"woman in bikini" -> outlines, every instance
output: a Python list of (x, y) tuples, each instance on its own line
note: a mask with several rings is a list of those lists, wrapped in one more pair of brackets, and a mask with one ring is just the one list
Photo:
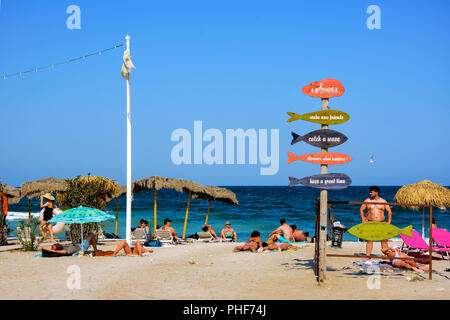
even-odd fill
[(249, 239), (248, 239), (247, 243), (242, 246), (238, 246), (233, 249), (233, 252), (242, 251), (247, 251), (251, 250), (253, 252), (257, 252), (255, 251), (262, 247), (262, 243), (260, 237), (260, 233), (256, 230), (251, 233), (251, 235)]
[(297, 247), (291, 244), (283, 242), (271, 243), (269, 244), (265, 242), (263, 243), (262, 244), (262, 251), (271, 250), (278, 250), (278, 252), (280, 252), (284, 250), (295, 249), (297, 249)]
[(406, 254), (401, 252), (399, 248), (395, 248), (386, 247), (388, 248), (383, 248), (382, 251), (385, 255), (387, 255), (392, 265), (396, 267), (403, 268), (410, 270), (412, 270), (418, 273), (422, 273), (426, 270), (428, 270), (428, 267), (424, 267), (417, 264), (413, 259), (403, 260), (394, 258), (408, 258), (410, 257)]
[[(41, 233), (44, 238), (44, 240), (47, 236), (47, 235), (44, 231), (45, 226), (46, 227), (50, 233), (51, 237), (50, 241), (54, 241), (54, 236), (53, 234), (52, 223), (47, 222), (53, 217), (53, 209), (58, 208), (54, 203), (55, 199), (51, 194), (47, 193), (45, 195), (41, 196), (40, 201), (41, 199), (41, 205), (40, 203), (41, 208), (44, 208), (44, 211), (42, 220), (40, 223), (39, 228)], [(47, 201), (44, 205), (43, 201), (44, 197)]]

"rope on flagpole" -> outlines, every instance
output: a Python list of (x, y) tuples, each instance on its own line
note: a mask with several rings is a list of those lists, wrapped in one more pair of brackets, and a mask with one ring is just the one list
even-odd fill
[(66, 61), (51, 64), (46, 66), (40, 67), (38, 67), (24, 71), (14, 73), (1, 76), (2, 80), (7, 80), (9, 78), (15, 77), (17, 76), (21, 76), (25, 74), (33, 72), (37, 72), (48, 69), (53, 69), (57, 66), (58, 66), (71, 63), (79, 60), (83, 60), (89, 57), (102, 54), (105, 52), (119, 48), (124, 46), (126, 44), (119, 44), (112, 47), (81, 56), (75, 58), (64, 60)]

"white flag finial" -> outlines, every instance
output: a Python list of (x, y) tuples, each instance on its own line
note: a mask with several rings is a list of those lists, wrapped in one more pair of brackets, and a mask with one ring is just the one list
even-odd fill
[(130, 55), (129, 44), (130, 36), (128, 35), (126, 36), (127, 44), (127, 48), (124, 53), (123, 58), (123, 64), (121, 72), (122, 77), (125, 79), (129, 79), (129, 77), (130, 71), (135, 69), (135, 67), (131, 60)]

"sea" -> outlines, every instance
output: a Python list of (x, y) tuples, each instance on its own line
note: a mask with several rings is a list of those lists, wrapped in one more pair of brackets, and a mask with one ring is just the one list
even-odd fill
[[(258, 230), (261, 234), (263, 240), (267, 240), (270, 233), (280, 225), (279, 221), (282, 217), (290, 224), (296, 224), (298, 229), (309, 233), (311, 237), (315, 234), (315, 212), (316, 200), (320, 195), (320, 191), (309, 187), (265, 186), (224, 186), (236, 194), (240, 205), (231, 205), (217, 201), (212, 203), (208, 220), (214, 231), (219, 235), (226, 221), (230, 221), (232, 228), (236, 231), (239, 241), (246, 241), (252, 231)], [(157, 192), (157, 224), (162, 226), (164, 218), (169, 218), (178, 235), (182, 237), (188, 198), (188, 194), (175, 191), (162, 189)], [(135, 194), (132, 203), (132, 227), (139, 226), (139, 220), (143, 218), (149, 221), (149, 225), (153, 232), (153, 201), (154, 195), (152, 191)], [(422, 209), (416, 211), (398, 206), (392, 206), (392, 224), (400, 228), (412, 225), (415, 230), (422, 234)], [(209, 201), (198, 199), (191, 199), (186, 231), (186, 237), (200, 230), (205, 221)], [(330, 215), (348, 229), (353, 226), (361, 223), (360, 212), (360, 205), (340, 204), (332, 204)], [(369, 186), (351, 186), (342, 190), (328, 191), (329, 201), (363, 201), (369, 197)], [(20, 220), (28, 220), (28, 199), (24, 198), (17, 204), (9, 206), (7, 221), (11, 236), (15, 234), (16, 228)], [(126, 194), (118, 198), (118, 228), (117, 233), (120, 238), (125, 238), (126, 204)], [(439, 228), (450, 230), (450, 217), (449, 210), (442, 210), (438, 208), (433, 208), (433, 215)], [(381, 186), (379, 196), (390, 202), (395, 202), (394, 197), (400, 186)], [(40, 202), (34, 199), (31, 204), (31, 211), (33, 215), (38, 216), (40, 209)], [(115, 233), (115, 220), (104, 223), (104, 232)], [(108, 203), (105, 209), (110, 214), (116, 215), (116, 199)], [(357, 238), (346, 232), (344, 236), (344, 241), (358, 241)], [(425, 237), (428, 237), (428, 228), (429, 218), (427, 209), (425, 219)], [(65, 237), (64, 232), (55, 236), (61, 239)]]

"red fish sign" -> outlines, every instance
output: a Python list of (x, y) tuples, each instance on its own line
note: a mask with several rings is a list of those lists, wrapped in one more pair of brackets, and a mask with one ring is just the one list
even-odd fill
[(352, 158), (344, 154), (331, 152), (323, 152), (315, 153), (299, 156), (288, 152), (288, 158), (287, 162), (288, 164), (297, 160), (300, 160), (313, 163), (322, 164), (332, 165), (343, 164), (348, 162), (352, 160)]
[(344, 93), (344, 88), (340, 81), (333, 79), (323, 79), (325, 80), (312, 82), (312, 83), (303, 87), (302, 90), (303, 93), (312, 97), (329, 98), (333, 97), (340, 96)]

